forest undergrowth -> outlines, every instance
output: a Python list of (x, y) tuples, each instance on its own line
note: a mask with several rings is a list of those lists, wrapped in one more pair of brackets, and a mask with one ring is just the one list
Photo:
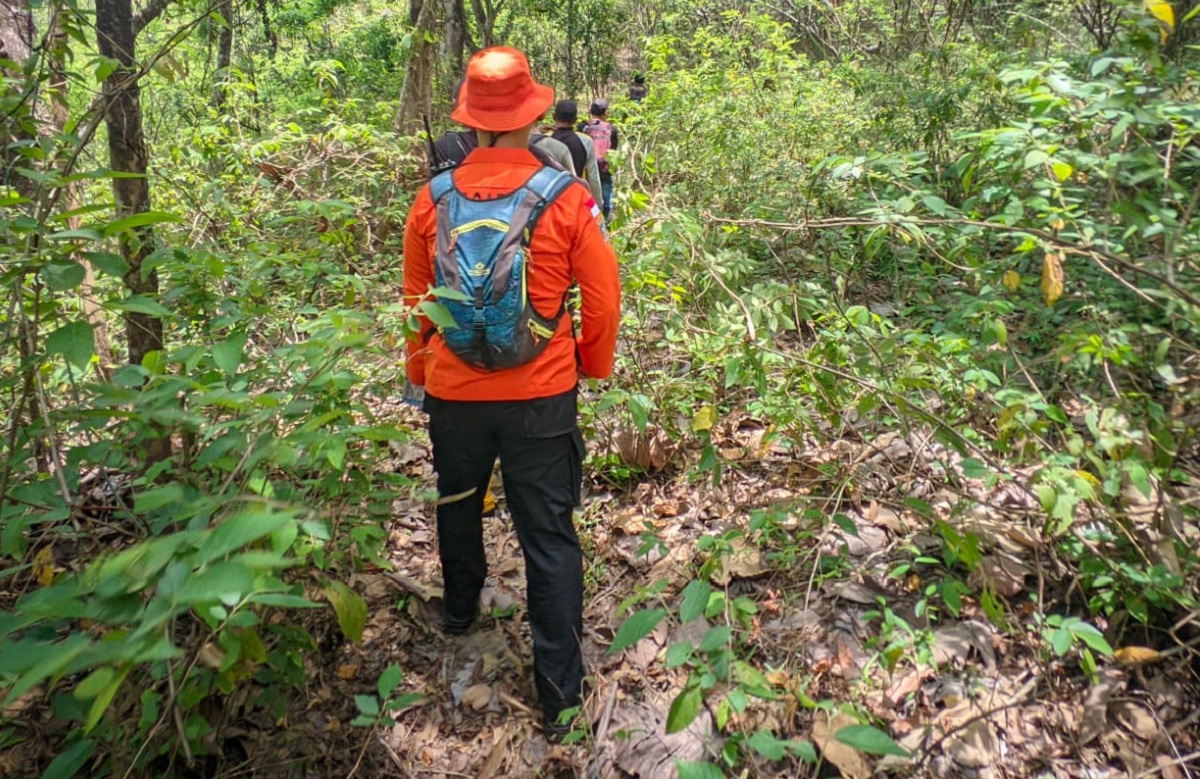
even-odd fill
[[(347, 31), (318, 57), (257, 59), (259, 83), (231, 79), (222, 111), (212, 111), (165, 40), (144, 92), (154, 209), (112, 218), (111, 170), (86, 131), (89, 107), (73, 93), (79, 124), (11, 143), (29, 182), (4, 190), (6, 304), (0, 323), (0, 388), (6, 409), (0, 477), (0, 775), (49, 777), (575, 776), (704, 779), (725, 776), (1193, 777), (1200, 768), (1200, 567), (1197, 327), (1200, 322), (1200, 99), (1194, 55), (1173, 48), (1187, 20), (1152, 5), (1120, 15), (1103, 47), (1050, 47), (1014, 20), (935, 18), (944, 38), (895, 36), (840, 58), (810, 52), (800, 19), (683, 5), (640, 43), (650, 92), (643, 102), (613, 101), (622, 133), (612, 240), (621, 259), (625, 310), (615, 377), (581, 386), (589, 474), (578, 523), (585, 550), (587, 700), (576, 728), (558, 745), (540, 737), (523, 611), (523, 563), (501, 490), (485, 523), (490, 565), (483, 624), (465, 639), (442, 637), (430, 453), (420, 413), (399, 402), (402, 345), (413, 314), (400, 298), (400, 239), (408, 202), (424, 178), (421, 140), (387, 129), (396, 105), (372, 97), (412, 39), (402, 21), (387, 16), (276, 18), (311, 34), (334, 17)], [(125, 365), (116, 327), (143, 316), (163, 323), (164, 345)], [(130, 257), (161, 278), (156, 291), (130, 287)], [(1014, 53), (989, 36), (1004, 30), (1034, 42)]]

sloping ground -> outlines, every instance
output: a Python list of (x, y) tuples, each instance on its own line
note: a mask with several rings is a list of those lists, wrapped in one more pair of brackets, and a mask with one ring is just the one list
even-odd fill
[[(726, 469), (719, 486), (688, 478), (696, 455), (658, 435), (593, 435), (593, 455), (644, 464), (650, 472), (616, 487), (592, 481), (578, 521), (586, 549), (585, 659), (591, 678), (579, 740), (560, 746), (542, 738), (530, 676), (531, 648), (523, 613), (523, 561), (503, 501), (485, 522), (491, 577), (483, 599), (488, 614), (472, 634), (454, 640), (441, 635), (436, 542), (428, 491), (433, 482), (428, 449), (420, 443), (393, 446), (388, 467), (416, 476), (419, 486), (395, 501), (386, 550), (392, 569), (370, 568), (341, 577), (368, 602), (362, 645), (347, 644), (330, 608), (297, 614), (313, 645), (294, 656), (297, 689), (245, 680), (218, 709), (204, 710), (214, 729), (189, 769), (176, 749), (154, 764), (155, 775), (197, 777), (585, 777), (660, 779), (676, 776), (675, 760), (719, 762), (723, 748), (740, 760), (731, 777), (833, 776), (1049, 777), (1193, 777), (1200, 769), (1200, 616), (1187, 614), (1151, 627), (1096, 623), (1116, 652), (1087, 674), (1081, 650), (1102, 638), (1067, 619), (1083, 613), (1076, 574), (1041, 533), (1035, 501), (1010, 481), (992, 489), (969, 477), (925, 430), (873, 437), (849, 427), (829, 443), (784, 447), (755, 419), (730, 415), (710, 431)], [(35, 690), (4, 712), (24, 719), (19, 741), (0, 755), (0, 776), (28, 776), (61, 748), (61, 725)], [(709, 667), (699, 660), (713, 626), (730, 626), (707, 651), (726, 652), (731, 674), (691, 700), (695, 717), (679, 733), (666, 734), (676, 698)], [(404, 673), (392, 700), (411, 693), (385, 727), (354, 726), (357, 696), (375, 696), (379, 677), (393, 664)], [(891, 736), (904, 757), (861, 753), (832, 735), (868, 723)], [(607, 653), (629, 611), (657, 607), (670, 614), (622, 652)], [(1129, 495), (1129, 533), (1151, 534), (1157, 502)], [(708, 583), (707, 615), (680, 622), (682, 596), (702, 589)], [(401, 424), (420, 427), (419, 415), (404, 408), (390, 413)], [(1181, 524), (1173, 530), (1195, 549), (1198, 528)], [(1061, 615), (1059, 627), (1037, 624), (1038, 613)], [(914, 496), (930, 507), (929, 517), (911, 510)], [(313, 577), (310, 597), (324, 598)]]
[[(423, 695), (378, 735), (390, 776), (499, 776), (674, 777), (674, 760), (714, 760), (732, 733), (768, 730), (779, 738), (813, 741), (824, 766), (814, 768), (791, 754), (773, 762), (753, 752), (733, 776), (867, 776), (883, 771), (903, 776), (1034, 777), (1192, 776), (1200, 767), (1200, 685), (1196, 614), (1157, 632), (1099, 624), (1118, 651), (1090, 675), (1081, 670), (1079, 651), (1095, 638), (1083, 629), (1070, 642), (1035, 624), (1035, 613), (1078, 614), (1078, 591), (1036, 524), (1036, 500), (1010, 483), (993, 489), (961, 475), (925, 430), (862, 441), (852, 433), (829, 446), (812, 445), (791, 452), (771, 443), (762, 424), (745, 418), (726, 420), (712, 433), (727, 467), (720, 487), (690, 482), (681, 466), (688, 454), (659, 444), (666, 470), (616, 490), (592, 484), (579, 520), (586, 551), (585, 657), (592, 679), (585, 710), (588, 727), (581, 740), (563, 747), (543, 740), (530, 677), (531, 650), (523, 613), (523, 563), (501, 494), (497, 514), (485, 520), (491, 577), (483, 601), (489, 615), (470, 636), (451, 640), (439, 635), (439, 580), (431, 507), (411, 499), (398, 500), (388, 553), (395, 571), (364, 573), (354, 585), (371, 603), (366, 643), (343, 659), (343, 686), (370, 688), (382, 667), (397, 661), (406, 673), (402, 689)], [(744, 597), (755, 605), (733, 620), (729, 648), (750, 670), (714, 686), (686, 731), (664, 733), (672, 701), (687, 684), (688, 666), (667, 668), (666, 649), (683, 641), (699, 646), (709, 623), (668, 618), (623, 652), (606, 655), (631, 594), (676, 613), (683, 587), (703, 574), (728, 605)], [(911, 757), (867, 755), (832, 738), (833, 733), (862, 721), (886, 730)], [(430, 478), (427, 450), (410, 446), (395, 450), (395, 467)], [(921, 498), (935, 514), (923, 518), (904, 507), (910, 497)], [(637, 459), (637, 449), (618, 440), (608, 444)], [(745, 702), (731, 711), (718, 704), (726, 696)], [(1180, 529), (1194, 545), (1200, 538), (1191, 526)], [(1055, 640), (1067, 641), (1061, 656), (1050, 648)]]

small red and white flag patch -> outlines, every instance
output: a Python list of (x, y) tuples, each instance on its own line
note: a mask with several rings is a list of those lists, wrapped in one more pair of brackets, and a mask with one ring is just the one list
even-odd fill
[(592, 198), (588, 198), (585, 203), (585, 207), (589, 209), (592, 217), (595, 218), (599, 216), (601, 212), (600, 208)]

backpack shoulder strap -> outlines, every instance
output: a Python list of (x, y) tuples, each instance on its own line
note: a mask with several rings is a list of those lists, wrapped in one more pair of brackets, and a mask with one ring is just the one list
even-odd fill
[(543, 208), (560, 195), (575, 178), (572, 174), (566, 171), (558, 171), (544, 166), (528, 180), (524, 187), (533, 192), (543, 201)]
[(447, 170), (437, 175), (430, 181), (429, 185), (431, 198), (435, 204), (442, 200), (450, 191), (454, 189), (454, 184), (452, 176), (454, 170)]

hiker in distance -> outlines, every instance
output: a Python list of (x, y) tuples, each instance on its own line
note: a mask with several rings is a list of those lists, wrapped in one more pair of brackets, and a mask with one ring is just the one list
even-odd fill
[(628, 96), (631, 101), (635, 103), (639, 103), (645, 98), (648, 93), (648, 86), (646, 85), (644, 75), (640, 74), (635, 74), (632, 78), (631, 83), (628, 89)]
[[(476, 131), (478, 144), (456, 169), (440, 174), (419, 191), (408, 215), (404, 244), (404, 297), (411, 305), (426, 298), (434, 287), (451, 288), (466, 299), (439, 299), (458, 327), (437, 328), (421, 317), (419, 334), (408, 341), (406, 372), (409, 383), (424, 387), (438, 488), (437, 527), (445, 595), (444, 631), (452, 636), (468, 632), (476, 620), (487, 567), (481, 519), (483, 497), (498, 455), (507, 499), (526, 562), (528, 613), (533, 637), (534, 679), (548, 737), (562, 736), (569, 726), (558, 722), (560, 714), (582, 703), (582, 554), (572, 515), (580, 499), (584, 443), (577, 424), (576, 385), (579, 375), (603, 379), (611, 373), (619, 316), (619, 282), (615, 254), (600, 232), (596, 207), (586, 188), (572, 174), (543, 166), (528, 150), (531, 134), (553, 102), (553, 89), (535, 82), (522, 52), (497, 46), (472, 55), (451, 119)], [(581, 329), (576, 338), (564, 301), (572, 282), (579, 286)]]
[[(448, 130), (434, 141), (427, 122), (426, 127), (430, 142), (427, 164), (428, 174), (431, 179), (437, 174), (457, 167), (478, 144), (475, 129), (458, 130)], [(529, 150), (544, 165), (561, 170), (573, 170), (574, 164), (568, 147), (546, 135), (533, 133), (530, 140)], [(456, 103), (463, 87), (461, 82), (455, 92)]]
[(590, 105), (590, 118), (578, 126), (578, 130), (588, 135), (593, 142), (599, 171), (602, 193), (603, 212), (606, 223), (611, 220), (613, 183), (611, 167), (607, 158), (608, 151), (618, 147), (618, 135), (615, 127), (606, 120), (608, 104), (605, 99), (597, 98)]
[(603, 195), (594, 144), (589, 136), (574, 129), (578, 118), (578, 108), (573, 100), (560, 100), (556, 105), (554, 111), (554, 130), (551, 137), (569, 148), (576, 167), (576, 174), (587, 183), (596, 203), (602, 203)]

